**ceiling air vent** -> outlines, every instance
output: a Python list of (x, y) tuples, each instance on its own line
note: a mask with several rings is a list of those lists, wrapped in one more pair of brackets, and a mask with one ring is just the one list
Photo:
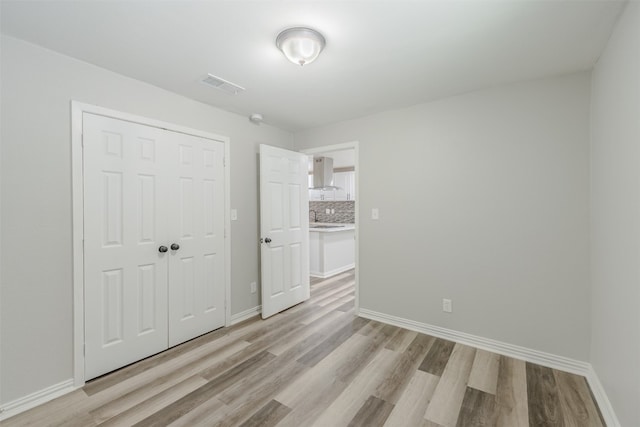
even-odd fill
[(212, 86), (218, 89), (231, 94), (236, 94), (245, 90), (244, 88), (240, 86), (218, 77), (211, 74), (208, 74), (202, 81), (202, 83)]

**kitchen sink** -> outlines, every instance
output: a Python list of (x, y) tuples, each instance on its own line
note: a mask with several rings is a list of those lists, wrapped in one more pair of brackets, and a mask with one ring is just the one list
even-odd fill
[(310, 228), (324, 229), (335, 228), (341, 228), (345, 226), (341, 225), (310, 225), (309, 229)]

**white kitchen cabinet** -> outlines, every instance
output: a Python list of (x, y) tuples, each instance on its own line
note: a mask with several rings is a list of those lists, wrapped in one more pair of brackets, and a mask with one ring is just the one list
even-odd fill
[(340, 201), (355, 200), (355, 173), (353, 170), (348, 172), (334, 172), (334, 185), (340, 188), (335, 190), (335, 200)]
[(314, 277), (326, 278), (348, 270), (354, 268), (355, 264), (355, 231), (352, 225), (343, 229), (333, 229), (318, 231), (310, 231), (310, 238), (309, 242), (310, 248), (310, 275)]
[(310, 189), (309, 192), (309, 201), (319, 201), (323, 200), (322, 195), (322, 190), (312, 189)]

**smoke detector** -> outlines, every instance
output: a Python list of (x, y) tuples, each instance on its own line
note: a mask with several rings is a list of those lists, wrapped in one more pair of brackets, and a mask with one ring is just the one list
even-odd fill
[(261, 124), (263, 120), (263, 116), (262, 115), (258, 113), (254, 113), (249, 116), (249, 120), (253, 123), (257, 125), (259, 125)]
[(245, 90), (245, 88), (226, 80), (211, 74), (208, 74), (201, 82), (217, 89), (221, 90), (230, 94), (237, 94)]

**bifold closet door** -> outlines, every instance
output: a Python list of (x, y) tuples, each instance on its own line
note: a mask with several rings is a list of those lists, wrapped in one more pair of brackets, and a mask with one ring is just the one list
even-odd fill
[(85, 113), (83, 119), (84, 192), (85, 328), (85, 378), (90, 379), (131, 363), (223, 326), (225, 322), (224, 179), (224, 143), (111, 118)]
[(159, 129), (96, 115), (83, 113), (84, 194), (85, 328), (85, 378), (90, 379), (166, 349), (168, 329), (168, 264), (169, 252), (159, 252), (159, 247), (167, 243), (169, 236), (166, 209), (168, 202), (165, 188), (169, 186), (171, 170), (166, 167), (169, 162), (167, 133)]

